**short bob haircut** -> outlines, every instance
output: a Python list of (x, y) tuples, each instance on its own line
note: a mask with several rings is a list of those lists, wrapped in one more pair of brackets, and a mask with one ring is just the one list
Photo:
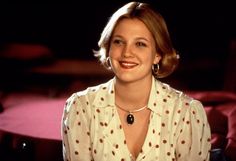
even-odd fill
[(151, 33), (155, 41), (156, 49), (157, 53), (161, 55), (161, 59), (159, 63), (159, 68), (156, 72), (152, 72), (156, 78), (163, 78), (171, 74), (176, 68), (178, 64), (179, 60), (179, 56), (174, 48), (173, 48), (165, 20), (160, 14), (152, 9), (149, 5), (145, 3), (135, 2), (130, 2), (125, 5), (119, 9), (112, 15), (104, 29), (98, 42), (99, 50), (95, 52), (95, 56), (98, 57), (101, 62), (105, 67), (109, 67), (106, 61), (109, 51), (111, 38), (114, 30), (116, 26), (119, 21), (125, 18), (134, 19), (138, 19), (144, 23)]

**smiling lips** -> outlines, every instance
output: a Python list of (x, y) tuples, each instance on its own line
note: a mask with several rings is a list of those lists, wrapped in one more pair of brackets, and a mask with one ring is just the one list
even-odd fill
[(122, 68), (129, 69), (136, 67), (138, 64), (134, 62), (124, 61), (120, 61), (119, 63)]

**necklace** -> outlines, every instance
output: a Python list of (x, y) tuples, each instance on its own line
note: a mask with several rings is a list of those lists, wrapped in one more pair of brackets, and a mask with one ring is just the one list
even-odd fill
[(133, 113), (139, 112), (145, 109), (146, 107), (147, 109), (147, 105), (145, 105), (145, 106), (135, 110), (131, 111), (132, 110), (127, 110), (123, 108), (116, 104), (117, 107), (122, 110), (128, 113), (127, 117), (126, 118), (127, 123), (131, 125), (134, 123), (134, 117)]

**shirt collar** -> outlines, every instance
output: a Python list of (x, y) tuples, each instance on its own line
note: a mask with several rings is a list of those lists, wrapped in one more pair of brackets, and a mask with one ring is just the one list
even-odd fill
[(162, 83), (156, 79), (157, 78), (152, 77), (152, 85), (149, 98), (148, 104), (148, 108), (160, 116), (161, 116), (162, 112), (163, 103), (163, 99), (165, 96), (165, 92), (164, 90), (168, 88), (168, 85)]
[[(165, 105), (165, 100), (167, 96), (166, 91), (169, 87), (168, 85), (163, 83), (152, 77), (152, 85), (149, 98), (148, 104), (148, 108), (157, 114), (161, 116), (162, 110), (163, 105)], [(108, 81), (108, 82), (97, 87), (97, 93), (94, 100), (93, 105), (95, 107), (107, 107), (111, 106), (113, 107), (115, 106), (115, 102), (114, 87), (115, 78), (112, 79)]]

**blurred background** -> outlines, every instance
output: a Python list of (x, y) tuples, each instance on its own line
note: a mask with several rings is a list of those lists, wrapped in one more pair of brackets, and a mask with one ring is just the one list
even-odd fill
[[(56, 135), (53, 131), (47, 139), (48, 134), (35, 133), (33, 134), (24, 132), (25, 121), (14, 129), (14, 126), (10, 128), (4, 129), (4, 126), (10, 125), (9, 115), (3, 116), (4, 112), (11, 108), (6, 105), (12, 105), (11, 102), (19, 101), (23, 106), (31, 100), (33, 95), (36, 101), (31, 104), (27, 104), (28, 108), (39, 106), (40, 110), (44, 101), (46, 105), (49, 100), (61, 100), (54, 105), (63, 107), (63, 102), (68, 96), (74, 92), (105, 81), (113, 77), (112, 73), (106, 70), (99, 64), (94, 56), (92, 51), (97, 49), (97, 42), (103, 29), (111, 14), (128, 1), (109, 0), (111, 1), (80, 1), (77, 3), (67, 3), (57, 2), (59, 3), (40, 2), (34, 3), (30, 2), (0, 3), (0, 102), (1, 120), (0, 145), (0, 161), (2, 155), (5, 160), (46, 160), (48, 159), (61, 160), (60, 145), (59, 122), (62, 111), (62, 107), (55, 119), (50, 121), (58, 122)], [(173, 43), (181, 58), (179, 67), (175, 73), (168, 77), (161, 80), (180, 90), (189, 91), (227, 91), (235, 93), (236, 91), (236, 11), (232, 2), (224, 1), (183, 1), (158, 0), (154, 1), (142, 1), (149, 3), (162, 14), (166, 21)], [(48, 146), (50, 148), (45, 148), (43, 144)], [(10, 155), (14, 153), (16, 157)], [(14, 133), (14, 136), (8, 133)], [(49, 151), (55, 148), (55, 151)], [(49, 124), (45, 121), (45, 125)], [(54, 111), (51, 111), (53, 116)]]
[[(22, 65), (17, 59), (25, 59), (24, 65), (29, 67), (39, 65), (42, 63), (51, 63), (50, 61), (61, 59), (84, 60), (95, 60), (92, 50), (97, 48), (97, 42), (102, 31), (111, 14), (122, 5), (129, 1), (112, 1), (79, 2), (79, 4), (71, 3), (62, 3), (52, 4), (40, 2), (34, 3), (24, 3), (4, 4), (0, 6), (0, 17), (1, 21), (0, 36), (0, 57), (6, 59), (12, 58), (16, 60), (14, 63), (10, 64), (4, 60), (2, 67), (4, 75), (10, 78), (5, 78), (7, 83), (12, 83), (10, 74), (8, 70), (10, 67), (14, 71), (16, 65)], [(162, 14), (166, 20), (174, 46), (179, 51), (181, 59), (179, 70), (171, 77), (164, 80), (171, 83), (174, 86), (182, 88), (190, 88), (196, 90), (217, 90), (225, 88), (225, 83), (229, 77), (229, 70), (233, 68), (228, 66), (228, 62), (232, 60), (235, 44), (236, 11), (231, 3), (227, 1), (193, 1), (189, 2), (179, 1), (166, 1), (158, 0), (156, 1), (143, 1), (149, 3)], [(32, 54), (26, 52), (27, 44)], [(21, 45), (25, 45), (23, 50)]]

